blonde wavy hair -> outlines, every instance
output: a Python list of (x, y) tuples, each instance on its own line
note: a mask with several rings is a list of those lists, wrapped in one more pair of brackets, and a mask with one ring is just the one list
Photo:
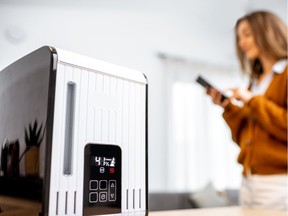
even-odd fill
[(279, 17), (272, 13), (267, 11), (257, 11), (248, 14), (240, 18), (236, 23), (235, 29), (237, 54), (239, 60), (241, 65), (242, 70), (249, 73), (251, 78), (258, 78), (262, 74), (263, 70), (262, 65), (259, 59), (249, 60), (245, 57), (245, 55), (239, 46), (237, 33), (237, 29), (240, 23), (244, 20), (248, 22), (251, 28), (256, 44), (261, 51), (262, 52), (276, 60), (287, 58), (287, 27), (284, 23)]

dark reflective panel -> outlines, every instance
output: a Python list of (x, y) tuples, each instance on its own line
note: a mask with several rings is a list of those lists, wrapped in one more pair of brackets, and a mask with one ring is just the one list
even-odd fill
[[(13, 205), (13, 198), (22, 200), (18, 204), (27, 202), (34, 206), (36, 216), (42, 209), (43, 182), (45, 179), (45, 167), (47, 144), (47, 131), (51, 129), (47, 127), (48, 96), (49, 86), (50, 70), (52, 70), (51, 61), (51, 50), (47, 47), (43, 47), (15, 62), (0, 72), (0, 142), (1, 146), (0, 153), (0, 208), (4, 212), (18, 207)], [(12, 204), (9, 205), (8, 198), (12, 198)]]

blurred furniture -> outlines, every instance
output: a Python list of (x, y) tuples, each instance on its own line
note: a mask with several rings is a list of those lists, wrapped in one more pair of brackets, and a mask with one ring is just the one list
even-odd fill
[[(203, 208), (213, 207), (226, 206), (235, 206), (239, 205), (238, 194), (238, 190), (228, 189), (223, 192), (217, 192), (217, 194), (212, 189), (208, 192), (205, 190), (195, 193), (169, 193), (165, 192), (161, 193), (160, 192), (156, 193), (149, 193), (149, 210), (152, 211), (175, 210), (180, 209)], [(216, 196), (219, 196), (217, 200)]]
[(235, 207), (228, 207), (210, 208), (186, 210), (161, 211), (151, 212), (150, 211), (149, 216), (286, 216), (288, 212), (284, 211), (278, 211), (259, 209), (250, 209), (238, 207), (233, 206)]

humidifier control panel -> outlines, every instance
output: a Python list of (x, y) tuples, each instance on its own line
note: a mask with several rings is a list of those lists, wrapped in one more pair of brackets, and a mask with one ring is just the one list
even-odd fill
[(118, 145), (100, 144), (90, 144), (85, 145), (84, 156), (84, 178), (83, 211), (83, 216), (105, 214), (121, 213), (121, 149)]

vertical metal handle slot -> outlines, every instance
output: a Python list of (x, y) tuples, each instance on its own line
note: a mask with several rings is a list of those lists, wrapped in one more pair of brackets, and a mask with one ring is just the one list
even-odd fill
[(135, 189), (133, 189), (133, 209), (135, 209)]
[(75, 107), (76, 84), (73, 82), (68, 82), (67, 85), (67, 90), (66, 111), (65, 129), (64, 158), (64, 169), (63, 171), (64, 175), (72, 175), (73, 146), (74, 121)]
[(76, 214), (76, 191), (74, 191), (74, 214)]
[(129, 207), (129, 204), (128, 206), (129, 203), (129, 198), (128, 197), (129, 193), (127, 188), (126, 193), (126, 209), (130, 208)]
[(141, 189), (139, 189), (139, 209), (141, 209)]
[(68, 203), (68, 191), (66, 191), (65, 196), (65, 215), (67, 215)]
[(56, 215), (58, 215), (58, 207), (59, 197), (59, 193), (57, 190), (56, 197)]

